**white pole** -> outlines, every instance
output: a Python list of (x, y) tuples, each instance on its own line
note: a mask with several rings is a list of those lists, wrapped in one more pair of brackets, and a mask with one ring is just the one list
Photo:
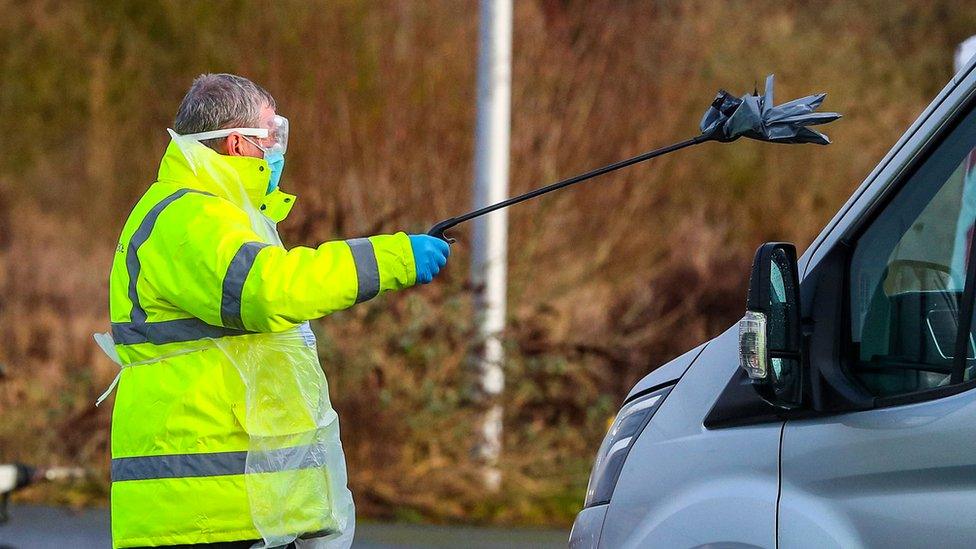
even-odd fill
[[(484, 467), (484, 482), (487, 490), (496, 491), (500, 488), (501, 476), (498, 464), (501, 451), (502, 423), (502, 407), (499, 401), (504, 387), (504, 351), (500, 335), (505, 328), (506, 301), (507, 210), (503, 209), (474, 220), (472, 254), (472, 282), (477, 291), (475, 306), (479, 341), (484, 344), (478, 348), (474, 361), (481, 391), (487, 407), (480, 423), (475, 450)], [(474, 207), (479, 208), (508, 198), (508, 180), (510, 121), (512, 18), (512, 0), (480, 0), (480, 41), (477, 83), (478, 88), (474, 170)]]

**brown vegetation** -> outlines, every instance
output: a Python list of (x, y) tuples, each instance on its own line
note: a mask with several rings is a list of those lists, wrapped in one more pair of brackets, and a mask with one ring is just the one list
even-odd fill
[[(793, 240), (802, 249), (949, 77), (953, 46), (976, 30), (976, 12), (957, 2), (729, 2), (528, 0), (516, 2), (514, 55), (512, 193), (695, 134), (700, 114), (719, 86), (741, 93), (775, 71), (780, 99), (827, 90), (827, 108), (847, 116), (827, 130), (835, 146), (784, 147), (743, 142), (699, 147), (518, 207), (511, 212), (510, 327), (503, 492), (495, 497), (480, 493), (468, 450), (473, 409), (463, 365), (471, 334), (463, 238), (443, 279), (429, 287), (388, 296), (317, 323), (323, 362), (342, 423), (352, 488), (362, 515), (385, 518), (540, 523), (568, 522), (579, 507), (591, 462), (609, 418), (633, 383), (661, 363), (723, 330), (741, 314), (751, 253), (762, 240)], [(81, 464), (97, 472), (93, 483), (28, 497), (102, 502), (107, 495), (111, 403), (95, 410), (92, 403), (116, 373), (89, 337), (107, 326), (107, 279), (112, 251), (126, 213), (153, 177), (178, 100), (196, 73), (222, 71), (244, 74), (271, 89), (294, 127), (283, 187), (301, 195), (294, 215), (280, 228), (291, 245), (400, 229), (416, 232), (469, 206), (474, 111), (477, 10), (475, 1), (372, 2), (12, 2), (0, 0), (0, 277), (0, 358), (7, 374), (0, 384), (0, 460)]]

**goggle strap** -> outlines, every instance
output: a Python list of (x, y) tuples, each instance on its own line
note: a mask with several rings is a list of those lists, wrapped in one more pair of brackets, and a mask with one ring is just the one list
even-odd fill
[(255, 128), (230, 128), (190, 134), (180, 135), (170, 129), (169, 131), (174, 135), (199, 141), (229, 136), (232, 133), (237, 133), (243, 136), (250, 136), (264, 139), (268, 137), (269, 133), (269, 129)]

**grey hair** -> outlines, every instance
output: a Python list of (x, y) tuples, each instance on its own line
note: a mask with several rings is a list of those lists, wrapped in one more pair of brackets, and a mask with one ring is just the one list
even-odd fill
[[(265, 89), (246, 78), (230, 74), (203, 74), (196, 77), (181, 103), (174, 121), (174, 130), (179, 134), (183, 135), (235, 127), (253, 127), (259, 123), (261, 109), (266, 106), (276, 108), (276, 103), (272, 95)], [(225, 140), (217, 138), (200, 142), (207, 146), (216, 149)]]

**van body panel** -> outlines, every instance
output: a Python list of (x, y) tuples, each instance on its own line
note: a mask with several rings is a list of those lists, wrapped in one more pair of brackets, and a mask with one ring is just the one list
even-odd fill
[(586, 549), (598, 547), (607, 510), (608, 505), (598, 505), (584, 509), (578, 514), (575, 520), (570, 534), (569, 549)]
[(648, 374), (633, 387), (624, 401), (629, 400), (641, 392), (676, 381), (681, 378), (690, 365), (694, 362), (708, 343), (706, 342), (674, 359), (662, 366), (657, 368)]
[(879, 547), (973, 547), (976, 532), (976, 391), (967, 392), (931, 401), (810, 420), (788, 421), (783, 438), (783, 480), (780, 510), (780, 543), (786, 547), (866, 546)]
[(738, 366), (738, 329), (730, 329), (708, 345), (681, 378), (635, 443), (623, 468), (610, 502), (602, 533), (601, 547), (690, 547), (709, 544), (736, 544), (743, 546), (774, 547), (779, 448), (781, 422), (709, 432), (703, 426), (704, 417)]

